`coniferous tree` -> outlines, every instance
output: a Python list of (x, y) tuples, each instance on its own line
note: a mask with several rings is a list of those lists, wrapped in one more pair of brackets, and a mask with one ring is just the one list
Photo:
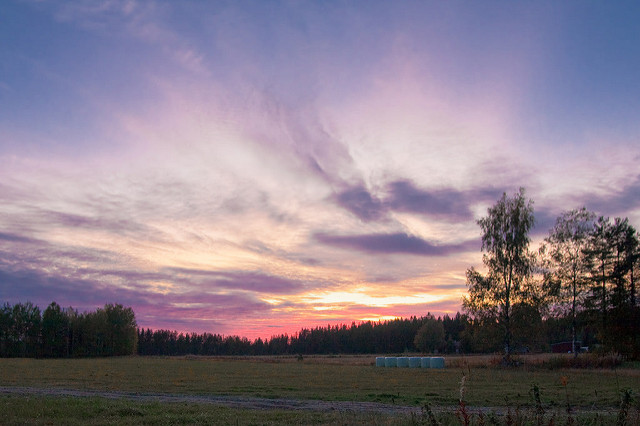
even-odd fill
[(600, 216), (595, 224), (589, 239), (588, 247), (584, 251), (587, 256), (587, 260), (590, 268), (592, 280), (592, 286), (590, 298), (586, 302), (587, 306), (594, 312), (599, 312), (601, 336), (604, 336), (608, 320), (607, 316), (609, 308), (609, 285), (613, 272), (613, 251), (611, 246), (612, 234), (610, 219)]
[(549, 294), (558, 310), (555, 314), (571, 316), (571, 324), (572, 353), (576, 356), (578, 352), (577, 341), (577, 315), (582, 306), (589, 287), (589, 263), (585, 254), (594, 225), (595, 215), (584, 208), (565, 212), (559, 216), (540, 250), (545, 268), (545, 283)]

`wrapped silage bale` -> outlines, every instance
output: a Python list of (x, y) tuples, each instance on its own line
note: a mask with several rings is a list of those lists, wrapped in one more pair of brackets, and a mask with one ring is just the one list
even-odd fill
[(385, 367), (385, 357), (376, 357), (376, 367)]
[(432, 357), (422, 357), (421, 360), (421, 368), (430, 368), (431, 358)]
[(430, 364), (430, 368), (442, 369), (445, 365), (445, 361), (443, 357), (432, 357), (431, 360)]
[(388, 367), (397, 367), (397, 358), (395, 357), (385, 357), (385, 366)]
[(409, 367), (412, 368), (420, 368), (421, 366), (421, 358), (419, 357), (410, 357), (409, 360)]
[(408, 367), (409, 365), (409, 358), (407, 357), (398, 357), (397, 360), (397, 367)]

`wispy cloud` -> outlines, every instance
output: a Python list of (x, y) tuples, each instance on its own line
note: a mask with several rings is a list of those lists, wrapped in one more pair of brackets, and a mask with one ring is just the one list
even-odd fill
[(474, 241), (461, 244), (436, 245), (418, 237), (402, 233), (386, 234), (342, 235), (335, 235), (323, 233), (316, 233), (314, 236), (318, 242), (346, 249), (352, 249), (368, 253), (391, 254), (408, 254), (428, 256), (442, 256), (449, 255), (454, 253), (467, 251), (476, 246), (478, 242)]
[(635, 180), (633, 180), (625, 184), (620, 188), (616, 188), (608, 194), (599, 196), (586, 197), (584, 201), (585, 205), (599, 214), (607, 216), (624, 216), (627, 212), (637, 210), (640, 205), (640, 176), (636, 176)]
[[(184, 331), (212, 331), (232, 333), (233, 328), (228, 325), (238, 318), (251, 318), (255, 316), (267, 315), (272, 306), (250, 294), (239, 292), (223, 294), (199, 291), (177, 292), (158, 292), (155, 287), (139, 285), (134, 288), (117, 286), (107, 280), (109, 274), (102, 274), (96, 278), (79, 279), (40, 270), (12, 270), (0, 265), (0, 292), (5, 300), (20, 301), (32, 301), (43, 308), (53, 300), (64, 306), (72, 306), (81, 311), (92, 310), (107, 303), (121, 303), (134, 308), (140, 326), (164, 327)], [(122, 274), (128, 278), (154, 278), (148, 275)], [(240, 320), (235, 324), (243, 324)]]
[(214, 271), (180, 268), (170, 268), (166, 271), (172, 275), (172, 281), (180, 280), (186, 282), (196, 285), (203, 289), (221, 289), (244, 290), (257, 293), (276, 294), (295, 294), (310, 288), (317, 288), (320, 283), (286, 278), (258, 272), (246, 271)]
[(0, 286), (2, 293), (7, 300), (31, 301), (43, 307), (54, 301), (67, 306), (72, 304), (83, 309), (87, 309), (104, 304), (108, 301), (136, 305), (145, 300), (144, 294), (138, 292), (112, 286), (104, 280), (93, 280), (73, 278), (41, 269), (23, 269), (7, 268), (0, 264)]
[(42, 241), (24, 236), (18, 235), (12, 233), (8, 233), (0, 232), (0, 240), (9, 241), (7, 242), (14, 243), (32, 243), (30, 244), (38, 243), (42, 242)]

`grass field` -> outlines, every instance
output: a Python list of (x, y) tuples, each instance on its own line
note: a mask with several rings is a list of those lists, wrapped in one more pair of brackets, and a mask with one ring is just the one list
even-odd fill
[[(367, 401), (416, 407), (416, 413), (426, 402), (437, 410), (444, 408), (454, 412), (460, 399), (461, 380), (464, 375), (464, 399), (469, 409), (507, 407), (531, 409), (535, 406), (534, 384), (539, 389), (540, 403), (546, 412), (562, 412), (568, 404), (575, 410), (598, 410), (615, 414), (620, 408), (622, 391), (631, 390), (631, 395), (640, 396), (640, 369), (635, 366), (624, 366), (614, 369), (550, 369), (541, 367), (532, 359), (524, 358), (524, 366), (513, 368), (492, 367), (488, 357), (450, 358), (445, 370), (380, 368), (373, 367), (374, 357), (307, 357), (301, 362), (292, 357), (236, 358), (160, 357), (140, 357), (42, 360), (28, 359), (0, 359), (0, 387), (58, 388), (101, 391), (148, 392), (187, 395), (221, 395), (337, 401)], [(193, 404), (159, 404), (116, 400), (106, 401), (100, 398), (61, 398), (11, 395), (0, 398), (3, 412), (24, 412), (28, 420), (35, 420), (36, 413), (26, 407), (34, 405), (41, 408), (63, 406), (70, 423), (72, 419), (103, 418), (99, 424), (116, 423), (114, 415), (125, 422), (154, 424), (207, 423), (198, 413), (217, 419), (219, 423), (235, 424), (239, 418), (244, 424), (295, 423), (317, 423), (370, 424), (374, 422), (371, 414), (363, 413), (356, 414), (277, 411), (259, 412)], [(376, 414), (375, 421), (380, 424), (411, 423), (417, 420)], [(42, 411), (40, 418), (55, 422), (55, 413)], [(637, 398), (631, 402), (629, 418), (638, 413)], [(17, 423), (25, 421), (24, 416), (13, 419)]]

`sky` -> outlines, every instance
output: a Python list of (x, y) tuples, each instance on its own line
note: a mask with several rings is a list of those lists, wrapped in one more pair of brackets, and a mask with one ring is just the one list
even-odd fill
[(640, 3), (592, 1), (313, 1), (7, 0), (0, 7), (0, 302), (32, 302), (43, 308), (53, 301), (86, 312), (113, 302), (133, 307), (139, 327), (264, 338), (309, 327), (411, 316), (456, 314), (466, 291), (465, 272), (469, 267), (483, 268), (478, 220), (501, 196), (523, 188), (534, 203), (536, 226), (531, 235), (533, 244), (542, 240), (560, 212), (584, 206), (600, 215), (627, 217), (636, 228), (640, 222)]

